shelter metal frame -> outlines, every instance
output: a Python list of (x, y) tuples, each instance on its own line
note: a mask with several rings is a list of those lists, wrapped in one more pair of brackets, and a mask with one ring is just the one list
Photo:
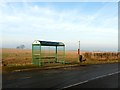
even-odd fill
[[(57, 42), (45, 41), (35, 40), (32, 44), (32, 63), (36, 65), (41, 66), (43, 65), (43, 59), (48, 58), (46, 59), (50, 59), (54, 58), (56, 63), (60, 62), (64, 64), (65, 54), (65, 44), (61, 42)], [(54, 57), (48, 57), (50, 56), (46, 57), (42, 57), (42, 47), (44, 46), (55, 47), (55, 53)], [(63, 47), (62, 52), (63, 50), (63, 56), (62, 60), (59, 60), (58, 55), (58, 47)], [(37, 48), (38, 52), (36, 54), (35, 52), (35, 47), (39, 47)]]

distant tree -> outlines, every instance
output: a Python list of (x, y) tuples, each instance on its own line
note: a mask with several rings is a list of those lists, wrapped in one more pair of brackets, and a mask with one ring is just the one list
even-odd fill
[(23, 49), (25, 48), (25, 45), (20, 45), (20, 48)]
[(17, 46), (16, 49), (19, 49), (21, 47)]
[(19, 45), (21, 46), (17, 46), (16, 49), (24, 49), (25, 47), (25, 45)]

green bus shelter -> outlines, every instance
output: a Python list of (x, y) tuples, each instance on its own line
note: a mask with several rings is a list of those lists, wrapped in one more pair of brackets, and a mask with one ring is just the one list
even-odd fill
[(32, 44), (32, 62), (33, 64), (41, 66), (46, 63), (52, 63), (50, 62), (57, 63), (63, 63), (64, 65), (65, 53), (65, 44), (61, 42), (44, 41), (36, 40), (35, 40)]

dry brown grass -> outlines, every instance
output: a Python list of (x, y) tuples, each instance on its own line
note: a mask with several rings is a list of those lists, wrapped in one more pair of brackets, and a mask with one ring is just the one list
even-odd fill
[[(120, 60), (120, 53), (114, 52), (81, 52), (81, 55), (85, 57), (86, 58), (86, 62), (84, 63), (90, 64), (105, 63), (119, 62)], [(66, 60), (72, 62), (72, 63), (79, 62), (77, 51), (67, 51), (66, 54)]]
[[(30, 65), (32, 61), (32, 52), (31, 50), (27, 50), (23, 49), (25, 50), (17, 49), (2, 49), (2, 64), (9, 65)], [(120, 58), (120, 53), (106, 52), (81, 52), (82, 56), (83, 54), (87, 60), (85, 63), (94, 63), (92, 64), (97, 63), (101, 63), (112, 62), (116, 62), (120, 59), (119, 56)], [(66, 51), (65, 54), (65, 61), (73, 63), (79, 63), (77, 51)]]
[[(2, 65), (3, 65), (2, 69), (3, 73), (5, 72), (9, 72), (11, 71), (25, 69), (34, 68), (38, 68), (38, 66), (32, 65), (32, 51), (30, 50), (12, 49), (2, 49), (2, 53), (1, 52), (0, 54), (2, 54), (2, 57), (0, 61), (2, 61)], [(72, 65), (77, 65), (81, 64), (79, 65), (86, 64), (97, 64), (108, 63), (119, 62), (120, 60), (120, 53), (108, 52), (81, 52), (81, 55), (85, 56), (86, 60), (86, 62), (80, 63), (78, 59), (78, 56), (77, 51), (66, 51), (65, 54), (65, 62), (69, 62), (71, 66)], [(51, 67), (64, 66), (68, 64), (51, 63), (47, 63), (49, 64), (45, 64), (44, 67), (40, 67), (42, 68), (47, 67)], [(0, 69), (1, 71), (1, 66)]]
[(78, 55), (76, 51), (66, 51), (65, 54), (65, 61), (67, 61), (73, 63), (78, 63), (79, 62), (78, 57)]
[(2, 63), (5, 64), (9, 64), (7, 65), (14, 64), (30, 64), (31, 63), (32, 55), (31, 50), (27, 50), (15, 49), (2, 49)]

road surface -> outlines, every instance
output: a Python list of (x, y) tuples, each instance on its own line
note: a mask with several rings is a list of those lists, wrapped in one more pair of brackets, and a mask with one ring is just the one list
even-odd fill
[[(65, 89), (76, 88), (99, 88), (97, 87), (102, 88), (114, 88), (118, 87), (118, 73), (115, 73), (111, 75), (107, 75), (96, 79), (96, 78), (92, 80), (89, 80), (85, 82), (85, 80), (83, 83), (79, 83), (76, 85), (73, 84), (73, 86), (65, 88)], [(120, 75), (120, 74), (119, 73), (119, 75)], [(120, 77), (119, 76), (119, 78), (120, 78)]]
[(119, 73), (118, 69), (118, 65), (120, 65), (120, 63), (115, 63), (113, 64), (107, 64), (91, 65), (75, 67), (67, 68), (56, 69), (46, 70), (37, 70), (33, 71), (19, 72), (15, 72), (7, 74), (3, 74), (2, 86), (3, 90), (5, 88), (46, 88), (57, 89), (62, 90), (60, 89), (78, 88), (95, 88), (93, 87), (102, 88), (118, 88), (118, 73)]

